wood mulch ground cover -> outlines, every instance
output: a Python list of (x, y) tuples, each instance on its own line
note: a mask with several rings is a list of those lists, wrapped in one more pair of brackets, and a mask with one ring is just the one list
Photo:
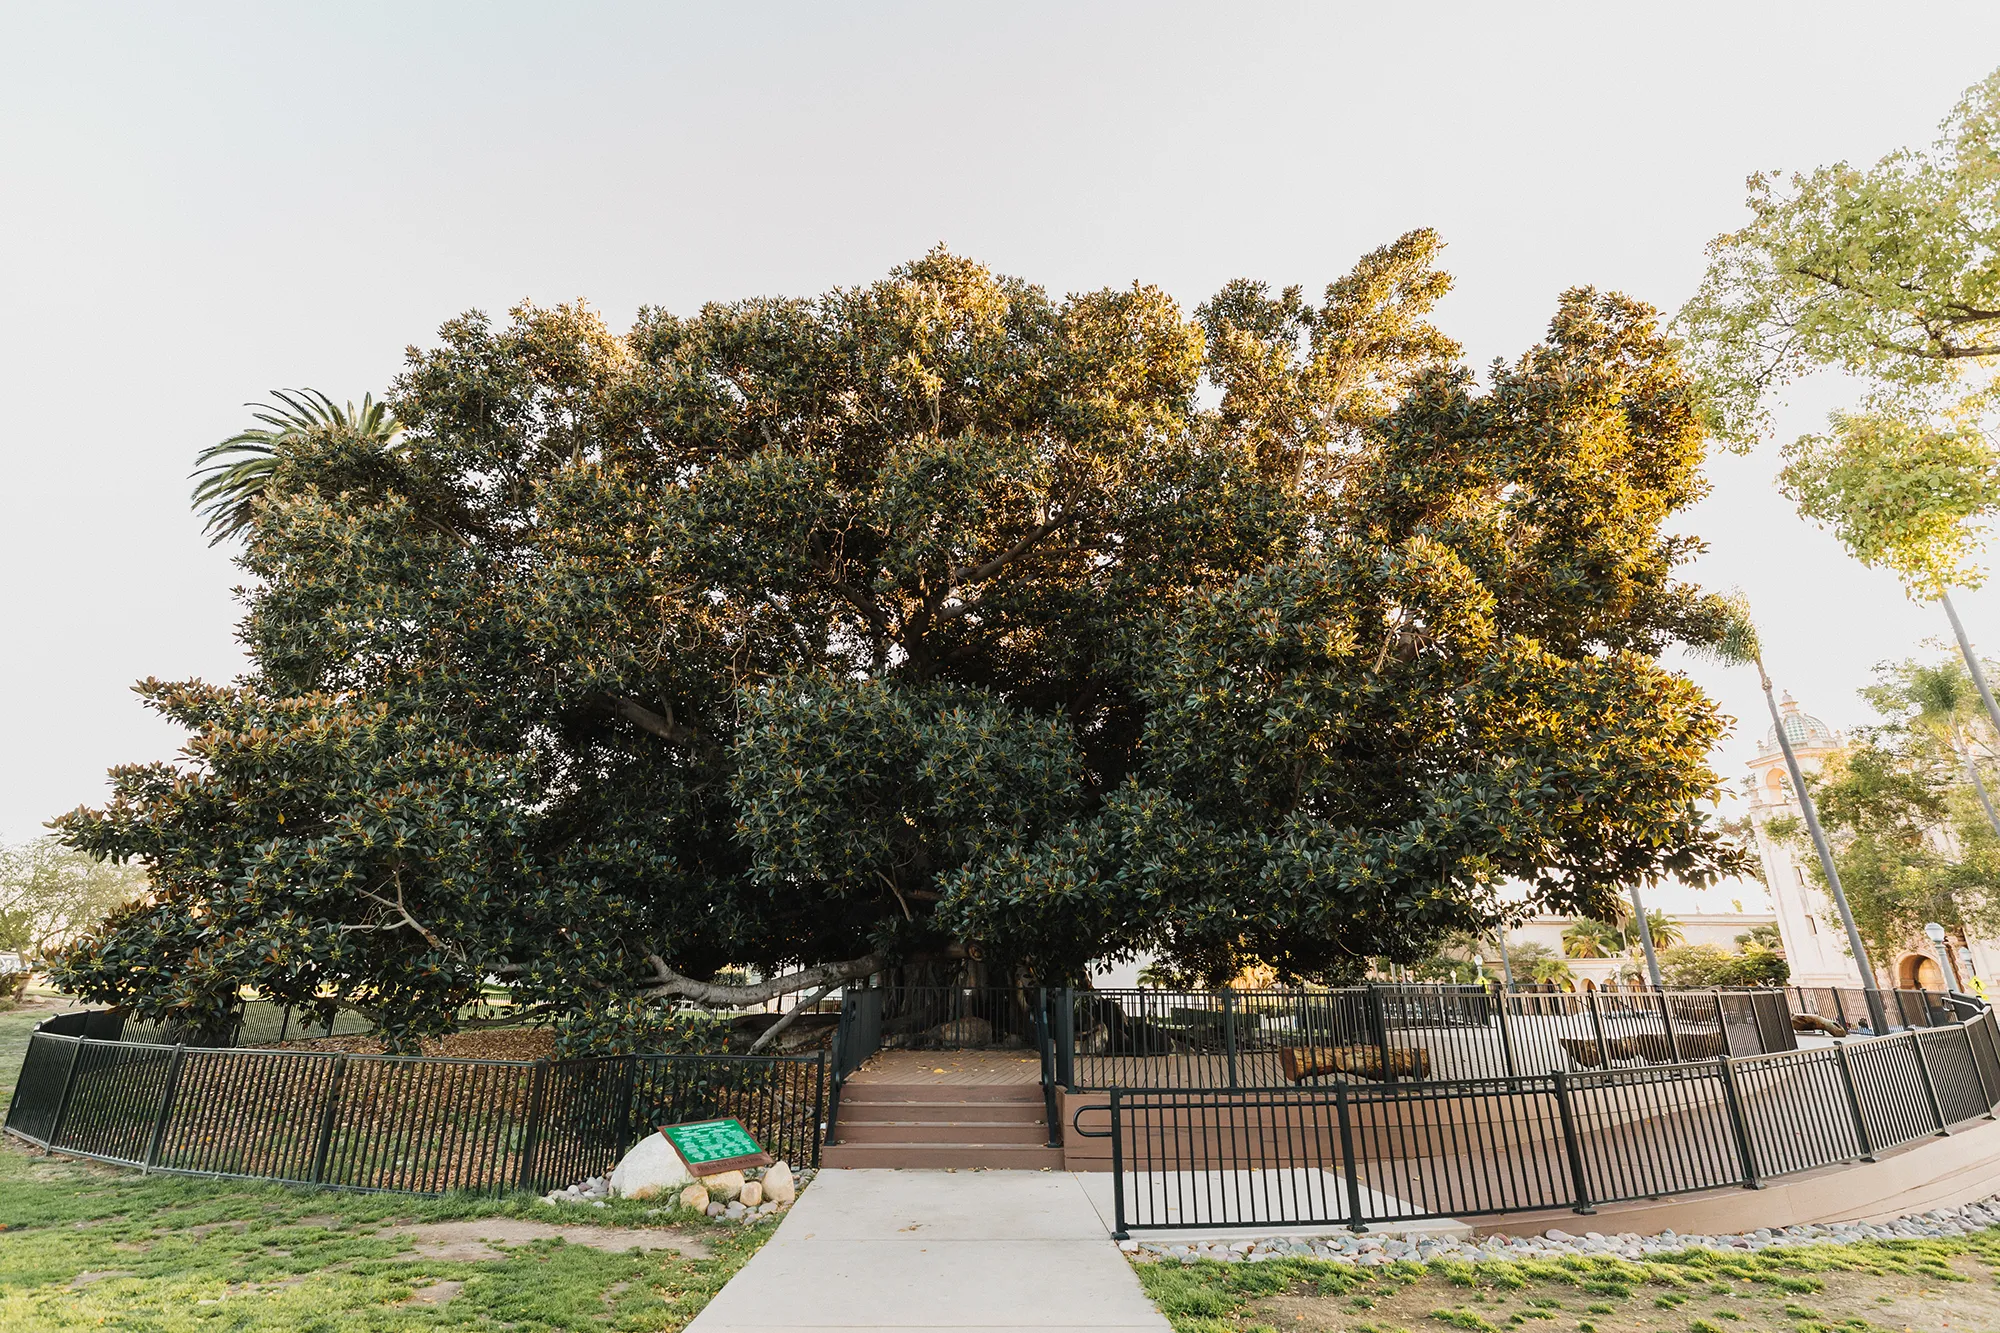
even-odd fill
[[(465, 1031), (422, 1041), (422, 1055), (473, 1059), (529, 1061), (554, 1057), (556, 1035), (550, 1028), (511, 1028), (486, 1031)], [(259, 1049), (282, 1049), (343, 1052), (351, 1054), (383, 1054), (386, 1048), (380, 1038), (363, 1034), (288, 1040), (282, 1043), (261, 1043)]]

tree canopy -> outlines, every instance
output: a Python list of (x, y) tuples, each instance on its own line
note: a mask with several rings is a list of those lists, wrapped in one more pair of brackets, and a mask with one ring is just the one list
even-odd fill
[(1898, 149), (1868, 168), (1839, 162), (1801, 174), (1761, 173), (1748, 180), (1750, 223), (1713, 241), (1703, 285), (1677, 318), (1690, 343), (1718, 435), (1747, 447), (1768, 430), (1770, 400), (1787, 382), (1819, 370), (1837, 369), (1861, 378), (1875, 403), (1906, 418), (1937, 406), (1990, 407), (1991, 370), (2000, 360), (2000, 70), (1966, 91), (1929, 149)]
[[(1705, 821), (1720, 715), (1660, 654), (1719, 634), (1723, 611), (1675, 573), (1699, 545), (1665, 525), (1703, 491), (1697, 397), (1648, 307), (1583, 288), (1563, 295), (1544, 342), (1477, 381), (1428, 314), (1447, 287), (1434, 234), (1416, 231), (1367, 256), (1318, 300), (1240, 280), (1190, 314), (1146, 285), (1059, 298), (940, 249), (865, 287), (642, 314), (622, 336), (581, 305), (454, 319), (392, 388), (396, 447), (335, 421), (278, 438), (243, 527), (248, 674), (235, 684), (143, 682), (145, 702), (192, 732), (182, 761), (116, 770), (112, 801), (59, 822), (73, 846), (149, 866), (154, 891), (65, 957), (59, 979), (76, 992), (200, 1026), (250, 983), (279, 1001), (365, 1009), (398, 1041), (441, 1030), (485, 977), (505, 977), (527, 1002), (579, 1014), (664, 995), (732, 1003), (863, 975), (891, 962), (1073, 977), (1090, 959), (1144, 949), (1207, 976), (1262, 962), (1289, 976), (1347, 976), (1373, 954), (1410, 960), (1450, 932), (1493, 925), (1502, 881), (1525, 882), (1537, 908), (1611, 914), (1623, 884), (1670, 874), (1699, 883), (1741, 860)], [(726, 964), (757, 968), (761, 983), (713, 981)]]

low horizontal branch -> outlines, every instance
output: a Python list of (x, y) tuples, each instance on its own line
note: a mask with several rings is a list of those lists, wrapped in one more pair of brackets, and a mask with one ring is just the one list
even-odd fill
[(638, 993), (648, 998), (673, 996), (706, 1005), (738, 1007), (759, 1003), (802, 990), (833, 986), (880, 972), (886, 961), (880, 953), (872, 953), (842, 962), (820, 964), (754, 984), (732, 985), (695, 980), (671, 969), (659, 955), (649, 955), (647, 960), (654, 970), (653, 983)]

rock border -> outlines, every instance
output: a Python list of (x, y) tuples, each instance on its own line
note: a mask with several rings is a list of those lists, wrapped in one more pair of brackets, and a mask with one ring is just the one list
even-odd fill
[(1361, 1266), (1381, 1266), (1403, 1261), (1456, 1260), (1472, 1263), (1581, 1256), (1641, 1260), (1693, 1249), (1750, 1251), (1799, 1246), (1960, 1236), (2000, 1226), (2000, 1194), (1971, 1204), (1910, 1215), (1879, 1223), (1853, 1222), (1814, 1224), (1719, 1235), (1684, 1235), (1668, 1230), (1649, 1237), (1630, 1232), (1610, 1235), (1593, 1231), (1575, 1235), (1554, 1227), (1537, 1236), (1489, 1236), (1484, 1238), (1347, 1236), (1274, 1237), (1230, 1242), (1186, 1242), (1127, 1239), (1119, 1247), (1138, 1262), (1210, 1260), (1231, 1263), (1310, 1258)]

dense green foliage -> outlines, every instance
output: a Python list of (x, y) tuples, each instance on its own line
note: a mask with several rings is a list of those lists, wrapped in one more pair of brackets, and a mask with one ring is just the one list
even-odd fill
[(1771, 400), (1788, 381), (1831, 368), (1859, 378), (1867, 387), (1870, 410), (1911, 423), (1926, 417), (1962, 418), (1993, 408), (1991, 370), (2000, 360), (2000, 111), (2000, 71), (1968, 89), (1929, 150), (1901, 149), (1866, 168), (1840, 162), (1785, 179), (1775, 172), (1750, 178), (1750, 223), (1713, 241), (1703, 286), (1680, 314), (1718, 433), (1747, 447), (1766, 431)]
[(862, 289), (643, 314), (621, 337), (583, 308), (519, 309), (504, 326), (468, 314), (412, 360), (391, 396), (398, 446), (334, 424), (286, 437), (244, 529), (249, 674), (235, 686), (146, 682), (146, 702), (193, 733), (183, 763), (120, 769), (112, 803), (62, 820), (74, 846), (150, 864), (156, 894), (66, 958), (63, 985), (197, 1026), (250, 982), (281, 1002), (362, 1007), (402, 1042), (445, 1025), (485, 976), (506, 977), (523, 1003), (608, 1012), (632, 997), (756, 998), (699, 984), (733, 962), (810, 987), (892, 962), (1072, 974), (1091, 958), (1143, 948), (1212, 978), (1262, 959), (1288, 975), (1345, 976), (1372, 954), (1409, 961), (1449, 932), (1490, 928), (1503, 880), (1524, 881), (1537, 908), (1610, 913), (1624, 884), (1668, 874), (1699, 882), (1736, 862), (1705, 822), (1718, 713), (1657, 655), (1718, 633), (1719, 607), (1674, 576), (1699, 544), (1664, 529), (1703, 489), (1695, 396), (1648, 308), (1584, 289), (1563, 296), (1545, 341), (1479, 385), (1426, 315), (1447, 284), (1421, 231), (1366, 257), (1319, 302), (1238, 281), (1190, 316), (1146, 286), (1062, 298), (939, 250)]
[(283, 455), (306, 435), (324, 430), (389, 449), (400, 431), (388, 406), (365, 395), (361, 405), (340, 406), (325, 394), (310, 390), (292, 394), (281, 390), (272, 392), (283, 406), (253, 404), (260, 426), (249, 428), (206, 448), (197, 456), (197, 484), (192, 497), (197, 512), (205, 516), (213, 544), (241, 534), (254, 522), (256, 507), (275, 477)]
[[(1969, 765), (1990, 756), (1984, 718), (1966, 672), (1955, 660), (1934, 664), (1910, 661), (1878, 667), (1878, 682), (1863, 693), (1884, 721), (1859, 731), (1856, 743), (1829, 760), (1810, 786), (1833, 844), (1837, 871), (1858, 925), (1870, 949), (1891, 956), (1919, 937), (1925, 922), (1937, 921), (1960, 940), (1990, 935), (2000, 924), (2000, 841), (1979, 800)], [(1802, 831), (1774, 820), (1772, 833), (1802, 844)]]
[(1669, 986), (1682, 988), (1780, 986), (1789, 982), (1790, 967), (1780, 953), (1767, 947), (1748, 947), (1738, 952), (1730, 952), (1713, 945), (1679, 945), (1661, 949), (1659, 955), (1663, 982)]

